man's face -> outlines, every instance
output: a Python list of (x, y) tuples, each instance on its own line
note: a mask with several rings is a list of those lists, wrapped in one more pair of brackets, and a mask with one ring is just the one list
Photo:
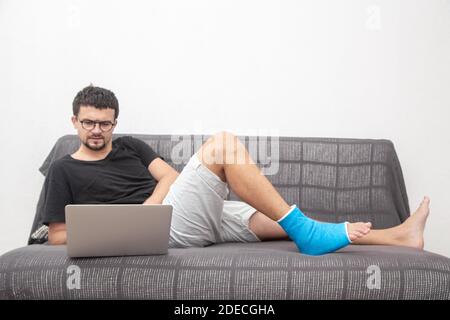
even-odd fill
[[(115, 116), (115, 111), (109, 108), (105, 109), (98, 109), (94, 107), (81, 105), (78, 116), (73, 116), (72, 120), (74, 127), (78, 131), (78, 135), (82, 143), (89, 149), (95, 151), (99, 151), (105, 148), (109, 144), (112, 139), (114, 128), (116, 122), (114, 118)], [(109, 124), (113, 124), (112, 128)]]

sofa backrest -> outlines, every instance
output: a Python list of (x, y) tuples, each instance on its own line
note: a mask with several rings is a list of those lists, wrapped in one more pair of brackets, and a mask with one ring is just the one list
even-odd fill
[[(326, 222), (359, 221), (371, 221), (375, 229), (388, 228), (402, 223), (409, 215), (409, 204), (401, 168), (393, 143), (389, 140), (379, 139), (313, 138), (291, 137), (245, 137), (239, 136), (240, 140), (244, 143), (262, 171), (289, 204), (297, 204), (302, 211), (312, 218)], [(130, 135), (146, 142), (180, 173), (189, 158), (209, 136), (188, 135), (182, 136), (143, 134), (115, 134), (113, 138)], [(67, 154), (75, 152), (80, 146), (78, 135), (66, 135), (58, 139), (39, 170), (45, 177), (52, 162)], [(35, 238), (30, 236), (42, 226), (41, 217), (45, 193), (42, 188), (36, 208), (36, 212), (28, 243), (37, 243)], [(228, 200), (240, 200), (231, 190)]]

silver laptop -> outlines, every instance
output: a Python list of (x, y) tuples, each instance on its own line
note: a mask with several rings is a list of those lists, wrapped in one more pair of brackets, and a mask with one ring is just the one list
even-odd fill
[(67, 237), (67, 250), (70, 257), (124, 256), (131, 255), (143, 255), (166, 254), (168, 250), (169, 235), (172, 213), (172, 205), (166, 205), (117, 204), (113, 205), (97, 204), (99, 205), (66, 205), (65, 210)]

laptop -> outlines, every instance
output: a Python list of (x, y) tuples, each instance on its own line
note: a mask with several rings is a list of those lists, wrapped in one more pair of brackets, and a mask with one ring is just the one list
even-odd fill
[(67, 252), (70, 257), (90, 257), (113, 256), (146, 255), (168, 254), (169, 233), (172, 215), (172, 205), (115, 204), (93, 204), (89, 205), (66, 205), (65, 210), (67, 237)]

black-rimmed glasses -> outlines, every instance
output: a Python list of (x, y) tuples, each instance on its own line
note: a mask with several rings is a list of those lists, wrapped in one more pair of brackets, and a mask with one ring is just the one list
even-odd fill
[(115, 123), (114, 121), (114, 123), (110, 121), (103, 121), (83, 120), (79, 120), (79, 121), (84, 129), (90, 131), (94, 129), (97, 124), (99, 124), (99, 127), (102, 132), (107, 132), (111, 130), (114, 127)]

